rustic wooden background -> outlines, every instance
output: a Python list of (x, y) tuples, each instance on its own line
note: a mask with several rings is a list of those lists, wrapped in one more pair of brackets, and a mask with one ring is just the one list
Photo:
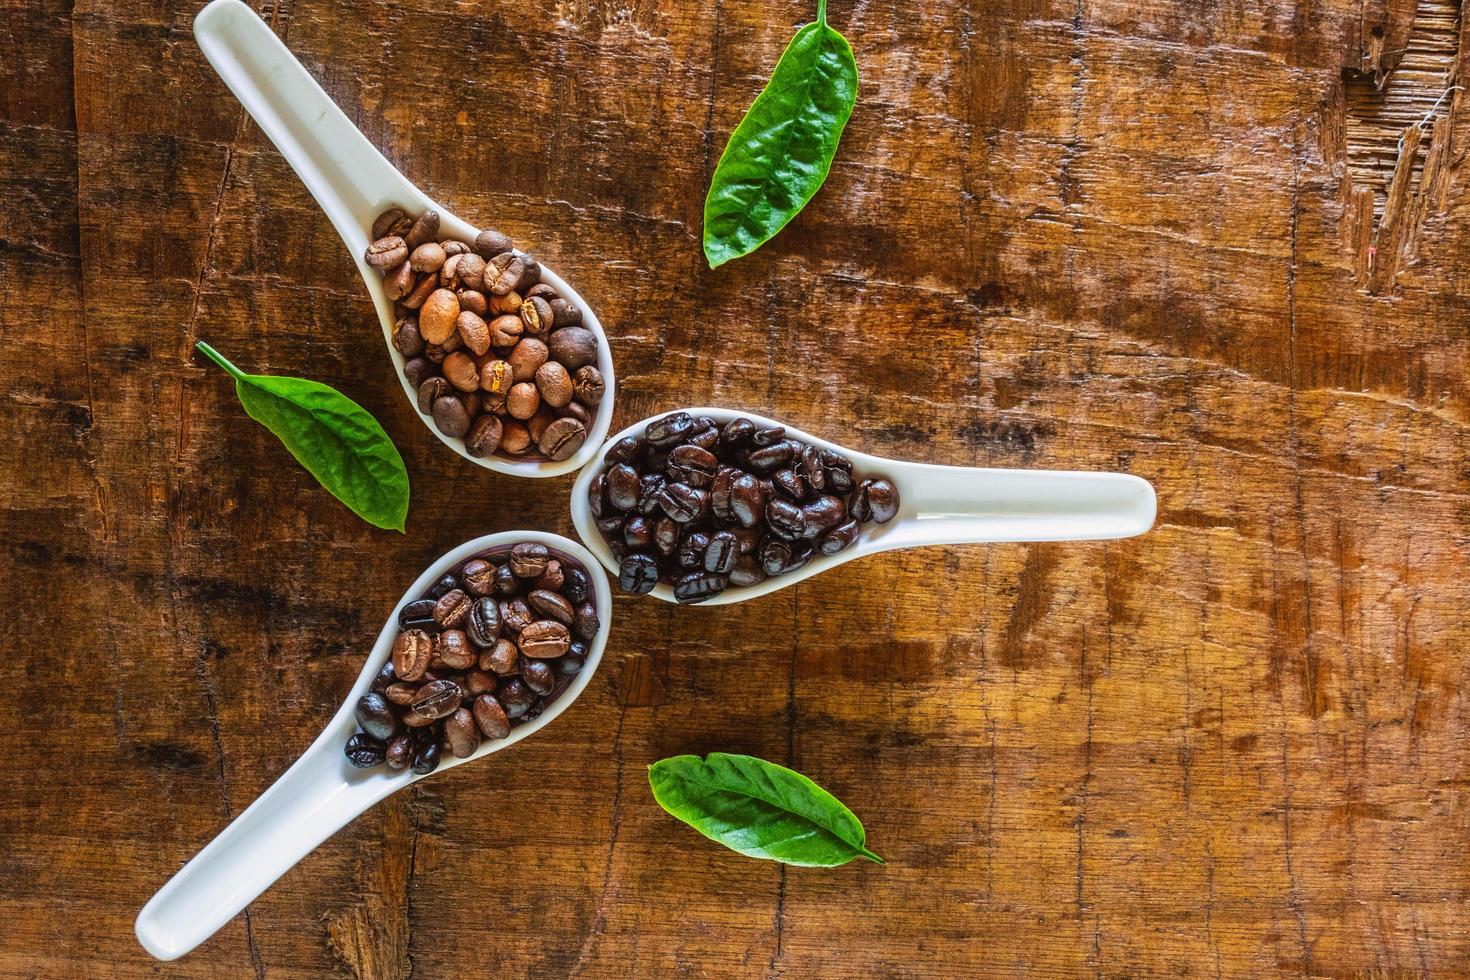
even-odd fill
[[(569, 533), (568, 480), (521, 482), (463, 464), (423, 430), (388, 369), (369, 302), (328, 222), (203, 61), (189, 30), (197, 5), (140, 0), (0, 0), (0, 487), (5, 617), (0, 708), (0, 974), (24, 976), (504, 976), (1451, 975), (1470, 973), (1470, 703), (1466, 696), (1470, 587), (1470, 192), (1459, 164), (1470, 145), (1470, 102), (1447, 92), (1462, 54), (1457, 6), (1444, 0), (997, 0), (985, 3), (831, 0), (863, 71), (859, 102), (827, 186), (791, 228), (758, 254), (711, 274), (699, 256), (702, 192), (725, 138), (812, 3), (806, 0), (265, 1), (261, 13), (390, 159), (461, 215), (501, 227), (539, 251), (596, 306), (615, 339), (620, 424), (688, 401), (744, 405), (871, 451), (953, 464), (1128, 469), (1157, 485), (1160, 521), (1146, 538), (1106, 544), (973, 547), (866, 560), (751, 605), (701, 610), (619, 599), (608, 657), (581, 702), (542, 737), (382, 804), (308, 858), (195, 954), (164, 968), (135, 945), (131, 922), (148, 896), (282, 771), (329, 717), (404, 584), (445, 548), (481, 532), (529, 526)], [(806, 872), (735, 857), (673, 822), (651, 802), (643, 767), (666, 754), (747, 751), (800, 767), (853, 806), (888, 864)], [(238, 406), (225, 378), (190, 353), (205, 337), (247, 369), (304, 375), (336, 385), (378, 415), (404, 452), (414, 491), (408, 536), (371, 530), (334, 502)]]

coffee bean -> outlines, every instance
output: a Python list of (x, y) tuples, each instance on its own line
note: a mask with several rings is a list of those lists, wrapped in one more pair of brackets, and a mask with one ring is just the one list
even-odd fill
[(396, 682), (389, 685), (383, 693), (385, 698), (393, 704), (401, 706), (409, 704), (417, 692), (418, 685), (406, 682)]
[(684, 535), (676, 552), (677, 562), (680, 567), (687, 569), (695, 569), (703, 566), (705, 554), (711, 541), (709, 534), (695, 530)]
[(501, 254), (512, 250), (513, 242), (509, 237), (494, 229), (486, 229), (478, 233), (473, 245), (474, 252), (486, 260), (492, 259)]
[(697, 487), (709, 487), (719, 466), (718, 459), (710, 452), (696, 445), (686, 444), (675, 447), (669, 454), (668, 463), (669, 467), (677, 467), (684, 471), (684, 482)]
[(679, 523), (687, 523), (699, 516), (708, 499), (707, 493), (682, 483), (668, 483), (656, 494), (656, 500), (660, 508), (671, 518)]
[(512, 386), (507, 397), (507, 409), (511, 416), (522, 421), (530, 419), (540, 406), (540, 399), (535, 385), (529, 382), (522, 382)]
[(437, 680), (429, 682), (422, 687), (408, 707), (404, 716), (405, 723), (415, 726), (423, 726), (448, 715), (458, 708), (464, 695), (461, 688), (452, 680)]
[(520, 578), (535, 578), (545, 572), (549, 559), (549, 553), (546, 546), (536, 543), (517, 544), (512, 550), (509, 566), (515, 575)]
[(552, 422), (542, 435), (539, 444), (541, 451), (551, 460), (560, 462), (574, 456), (586, 442), (587, 430), (581, 421), (568, 417), (563, 417)]
[(482, 316), (473, 311), (462, 308), (456, 320), (456, 330), (466, 349), (477, 358), (483, 357), (491, 348), (491, 335), (489, 326)]
[(519, 311), (522, 321), (524, 334), (538, 337), (543, 336), (550, 332), (553, 320), (553, 312), (547, 300), (538, 295), (529, 295), (523, 302)]
[(812, 488), (806, 477), (791, 469), (782, 469), (773, 474), (772, 479), (773, 486), (785, 499), (799, 503), (805, 498)]
[(505, 421), (501, 444), (502, 450), (513, 455), (523, 453), (532, 443), (529, 431), (523, 422), (513, 420)]
[(821, 552), (828, 555), (836, 554), (850, 547), (855, 543), (860, 532), (860, 524), (856, 519), (850, 518), (826, 533), (819, 540), (818, 545)]
[(433, 404), (432, 414), (436, 427), (445, 435), (451, 438), (462, 438), (469, 429), (469, 415), (462, 400), (451, 396), (444, 396), (436, 399)]
[(572, 567), (564, 570), (565, 582), (561, 592), (572, 602), (579, 604), (587, 600), (591, 593), (590, 581), (586, 573), (579, 568)]
[(682, 604), (691, 604), (705, 601), (720, 594), (728, 584), (728, 580), (725, 576), (712, 574), (705, 572), (696, 572), (684, 576), (677, 580), (673, 589), (676, 600)]
[(517, 644), (523, 656), (539, 659), (553, 659), (564, 654), (570, 642), (570, 634), (567, 625), (554, 619), (544, 619), (529, 623), (520, 633)]
[(493, 647), (500, 635), (501, 623), (498, 603), (495, 599), (487, 596), (474, 600), (467, 618), (466, 632), (473, 643), (482, 648)]
[(605, 392), (605, 382), (601, 372), (595, 367), (588, 364), (577, 369), (572, 379), (574, 395), (581, 403), (589, 408), (596, 408), (601, 402)]
[(606, 472), (607, 501), (614, 510), (627, 512), (637, 506), (640, 495), (639, 473), (631, 466), (626, 464), (619, 464)]
[(371, 227), (371, 238), (375, 240), (390, 236), (402, 236), (407, 234), (413, 223), (412, 218), (401, 208), (393, 207), (379, 215)]
[(476, 698), (472, 707), (474, 718), (478, 727), (485, 737), (491, 739), (505, 738), (510, 732), (510, 721), (504, 709), (494, 695), (486, 693)]
[(522, 322), (518, 316), (507, 314), (494, 317), (488, 324), (491, 345), (496, 348), (501, 349), (514, 346), (520, 339), (522, 335)]
[(507, 639), (501, 638), (488, 650), (481, 654), (479, 665), (480, 669), (502, 676), (507, 676), (518, 672), (519, 652), (514, 643)]
[(351, 763), (357, 768), (370, 768), (381, 764), (385, 759), (386, 747), (383, 741), (364, 733), (358, 733), (351, 736), (346, 743), (345, 752)]
[(623, 528), (624, 541), (630, 549), (639, 550), (646, 550), (653, 542), (653, 523), (647, 518), (637, 514), (625, 522)]
[(520, 590), (520, 580), (514, 573), (509, 564), (497, 567), (495, 582), (495, 594), (504, 597), (515, 595)]
[(769, 538), (758, 548), (758, 556), (764, 571), (769, 576), (778, 575), (785, 571), (792, 558), (792, 547), (788, 542), (773, 538)]
[(401, 630), (418, 629), (428, 628), (437, 630), (437, 623), (433, 620), (434, 600), (424, 599), (407, 603), (400, 609), (398, 622)]
[(506, 359), (511, 366), (513, 382), (528, 382), (534, 379), (538, 368), (547, 362), (548, 352), (546, 344), (534, 337), (524, 337), (518, 342)]
[(413, 681), (423, 676), (433, 656), (433, 641), (427, 632), (419, 629), (413, 629), (402, 632), (396, 639), (392, 651), (392, 662), (396, 676), (404, 681)]
[(441, 750), (438, 742), (432, 740), (418, 744), (414, 751), (411, 764), (412, 772), (419, 775), (426, 775), (436, 770), (441, 760)]
[(429, 596), (436, 600), (459, 588), (460, 584), (458, 576), (454, 572), (449, 572), (439, 578), (430, 589)]
[(711, 536), (703, 557), (703, 564), (706, 572), (723, 575), (730, 572), (738, 558), (738, 544), (734, 535), (728, 531), (720, 531)]
[(539, 695), (549, 695), (555, 686), (555, 671), (548, 662), (536, 660), (529, 660), (522, 666), (521, 679), (530, 690)]
[(389, 236), (373, 241), (366, 250), (365, 259), (368, 265), (379, 270), (388, 270), (407, 260), (409, 251), (404, 239), (397, 236)]
[(894, 518), (898, 511), (898, 493), (894, 484), (886, 479), (864, 480), (864, 495), (873, 521), (880, 524), (886, 523)]
[(401, 306), (408, 310), (420, 310), (438, 287), (437, 276), (424, 275), (416, 280), (411, 290), (399, 302)]
[(572, 371), (596, 363), (598, 356), (598, 342), (595, 334), (581, 326), (568, 326), (554, 331), (549, 335), (548, 344), (550, 356)]
[(730, 585), (743, 587), (758, 584), (767, 577), (765, 570), (754, 555), (747, 554), (739, 557), (730, 571), (728, 576)]
[(536, 589), (528, 594), (526, 598), (527, 603), (534, 611), (547, 618), (556, 620), (569, 626), (574, 620), (574, 607), (570, 601), (558, 593), (544, 589)]
[(408, 767), (412, 758), (411, 737), (404, 732), (391, 738), (386, 747), (385, 760), (389, 768), (393, 770), (401, 770)]
[(520, 285), (526, 270), (525, 262), (513, 252), (508, 251), (496, 255), (489, 259), (483, 276), (484, 282), (490, 292), (495, 295), (504, 295), (516, 289)]
[(445, 344), (456, 334), (458, 318), (461, 312), (458, 298), (450, 289), (438, 288), (430, 293), (419, 313), (419, 329), (425, 341), (431, 344)]
[(445, 741), (451, 753), (457, 758), (464, 759), (473, 754), (479, 743), (480, 735), (477, 725), (471, 711), (464, 707), (459, 707), (445, 719), (444, 725)]
[(419, 245), (411, 251), (408, 261), (414, 272), (423, 273), (430, 273), (437, 272), (445, 263), (447, 258), (445, 249), (436, 242), (430, 241)]
[(482, 669), (475, 668), (467, 671), (464, 676), (462, 686), (466, 692), (466, 701), (470, 701), (484, 693), (493, 693), (498, 685), (498, 680), (494, 675)]
[(801, 537), (810, 538), (817, 537), (841, 523), (847, 518), (846, 507), (841, 499), (830, 495), (820, 495), (801, 507), (804, 528)]
[(555, 360), (542, 363), (535, 371), (534, 380), (543, 402), (553, 408), (562, 409), (569, 404), (575, 394), (573, 382), (565, 367)]
[(535, 702), (537, 695), (528, 688), (520, 678), (516, 676), (502, 684), (496, 696), (508, 719), (514, 720), (524, 717)]
[(652, 542), (659, 552), (665, 556), (673, 554), (678, 545), (679, 539), (679, 525), (670, 518), (666, 516), (661, 518), (654, 524), (652, 534)]
[(355, 707), (355, 718), (359, 727), (372, 737), (385, 741), (393, 736), (398, 728), (398, 721), (386, 697), (378, 693), (369, 693), (360, 697)]
[(766, 506), (765, 518), (773, 533), (789, 539), (794, 539), (802, 536), (806, 528), (803, 510), (800, 505), (781, 499), (771, 499)]
[(585, 642), (591, 642), (597, 635), (600, 629), (600, 623), (595, 604), (589, 600), (577, 605), (572, 630), (573, 636)]
[[(641, 453), (644, 445), (643, 440), (636, 436), (626, 436), (613, 443), (604, 454), (605, 465), (614, 466), (634, 461)], [(634, 478), (636, 479), (638, 475), (635, 469)]]
[(440, 215), (435, 211), (430, 210), (423, 213), (415, 220), (405, 239), (407, 246), (411, 249), (416, 248), (422, 244), (436, 239), (439, 231), (440, 223)]
[(479, 390), (480, 386), (479, 374), (473, 359), (464, 351), (457, 351), (448, 355), (444, 361), (442, 369), (445, 377), (457, 390), (468, 393)]
[(419, 332), (416, 320), (409, 318), (400, 318), (394, 326), (394, 347), (406, 358), (412, 358), (422, 353), (426, 344)]
[(465, 437), (466, 450), (472, 457), (483, 458), (492, 455), (501, 442), (503, 431), (503, 423), (495, 414), (482, 414), (474, 421)]
[(472, 601), (468, 595), (459, 588), (456, 580), (456, 587), (439, 597), (434, 607), (434, 617), (437, 624), (443, 629), (457, 629), (463, 624), (469, 613)]
[(533, 621), (534, 616), (525, 600), (517, 596), (506, 600), (501, 600), (499, 607), (503, 631), (513, 638), (518, 636), (523, 629)]
[(434, 366), (426, 357), (415, 357), (406, 361), (403, 368), (404, 376), (416, 393), (420, 387), (434, 372)]
[(545, 570), (533, 583), (536, 589), (557, 593), (563, 589), (566, 579), (565, 569), (560, 561), (555, 559), (549, 559)]
[(664, 448), (671, 447), (693, 432), (695, 423), (689, 413), (679, 412), (661, 418), (649, 424), (644, 431), (644, 439), (653, 446)]
[(748, 528), (753, 527), (760, 521), (765, 509), (766, 495), (757, 479), (750, 474), (742, 472), (732, 483), (730, 497), (730, 512), (742, 526)]
[(478, 653), (471, 645), (466, 633), (458, 629), (447, 629), (435, 638), (434, 658), (430, 666), (456, 671), (464, 670), (475, 664), (478, 659)]
[(635, 553), (629, 555), (622, 560), (619, 571), (619, 585), (623, 590), (636, 594), (644, 594), (651, 591), (659, 581), (659, 572), (656, 560), (650, 555)]

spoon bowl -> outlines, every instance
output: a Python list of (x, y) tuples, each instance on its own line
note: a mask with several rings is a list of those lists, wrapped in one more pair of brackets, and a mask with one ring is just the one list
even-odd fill
[(394, 305), (385, 292), (382, 273), (367, 264), (364, 257), (374, 219), (391, 207), (401, 207), (412, 217), (433, 209), (441, 215), (440, 237), (472, 243), (479, 231), (438, 204), (395, 169), (338, 108), (268, 26), (242, 0), (213, 0), (195, 17), (195, 38), (209, 62), (294, 170), (326, 214), (353, 257), (378, 313), (388, 355), (415, 414), (438, 439), (466, 459), (494, 471), (527, 477), (554, 477), (578, 470), (593, 457), (611, 426), (616, 383), (608, 340), (598, 318), (580, 294), (543, 263), (541, 278), (582, 311), (582, 325), (598, 337), (598, 367), (606, 387), (581, 450), (562, 461), (469, 455), (462, 439), (445, 436), (417, 407), (417, 394), (403, 374), (404, 359), (393, 343)]
[(355, 769), (344, 753), (345, 742), (357, 729), (354, 708), (391, 656), (401, 607), (425, 594), (440, 577), (474, 556), (522, 542), (536, 542), (579, 563), (585, 569), (593, 589), (601, 629), (589, 645), (584, 667), (535, 719), (513, 727), (505, 738), (483, 741), (473, 754), (461, 760), (446, 752), (434, 774), (509, 748), (538, 732), (567, 709), (585, 689), (602, 658), (612, 614), (610, 584), (591, 552), (561, 535), (527, 531), (511, 531), (488, 535), (462, 544), (439, 558), (423, 572), (396, 604), (350, 693), (321, 734), (286, 772), (153, 896), (136, 918), (135, 933), (146, 951), (161, 960), (175, 960), (208, 938), (304, 856), (375, 803), (425, 777), (407, 770)]
[[(1155, 491), (1147, 481), (1129, 474), (943, 466), (885, 458), (854, 451), (786, 424), (753, 413), (721, 408), (701, 407), (672, 410), (641, 420), (610, 437), (579, 476), (572, 492), (571, 513), (580, 538), (615, 579), (620, 567), (593, 518), (587, 492), (593, 480), (604, 468), (607, 449), (626, 436), (641, 436), (649, 424), (676, 411), (713, 418), (721, 424), (743, 417), (762, 427), (784, 426), (787, 436), (849, 457), (856, 477), (886, 477), (898, 487), (899, 513), (886, 524), (865, 524), (857, 543), (834, 555), (815, 554), (805, 566), (749, 586), (732, 586), (698, 605), (720, 605), (756, 599), (858, 558), (893, 549), (946, 544), (1118, 539), (1142, 534), (1152, 526), (1156, 511)], [(648, 594), (675, 603), (672, 587), (662, 581)]]

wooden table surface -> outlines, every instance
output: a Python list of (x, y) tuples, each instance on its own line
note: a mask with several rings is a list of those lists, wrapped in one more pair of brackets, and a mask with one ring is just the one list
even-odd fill
[[(541, 737), (383, 803), (317, 850), (193, 955), (163, 967), (136, 945), (131, 924), (143, 901), (306, 748), (341, 699), (400, 590), (436, 555), (472, 535), (521, 527), (571, 533), (565, 480), (517, 481), (466, 464), (428, 435), (398, 387), (351, 259), (296, 178), (207, 67), (190, 34), (193, 2), (2, 0), (0, 79), (0, 470), (6, 755), (0, 786), (0, 974), (7, 976), (504, 976), (1463, 975), (1470, 971), (1470, 705), (1466, 693), (1470, 578), (1470, 198), (1460, 164), (1470, 146), (1470, 97), (1439, 98), (1463, 55), (1453, 2), (1099, 0), (831, 1), (863, 72), (858, 105), (825, 188), (778, 240), (716, 273), (700, 257), (702, 194), (725, 139), (812, 2), (805, 0), (510, 0), (454, 3), (269, 0), (261, 12), (344, 109), (403, 171), (462, 216), (509, 231), (579, 287), (609, 327), (619, 376), (617, 425), (690, 402), (745, 406), (871, 452), (952, 464), (1129, 470), (1157, 486), (1160, 518), (1148, 536), (1123, 542), (923, 550), (863, 561), (748, 605), (696, 610), (619, 597), (607, 657), (581, 701)], [(745, 751), (800, 768), (852, 805), (888, 864), (801, 871), (736, 857), (671, 820), (651, 801), (644, 766), (671, 753)], [(202, 337), (253, 371), (303, 375), (335, 385), (375, 413), (403, 451), (414, 488), (408, 535), (372, 530), (330, 499), (238, 405), (224, 376), (190, 352)]]

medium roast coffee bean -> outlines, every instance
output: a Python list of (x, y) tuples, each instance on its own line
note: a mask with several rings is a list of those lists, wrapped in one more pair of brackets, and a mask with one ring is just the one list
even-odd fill
[(443, 595), (436, 602), (433, 615), (436, 622), (443, 629), (458, 628), (468, 615), (472, 601), (466, 593), (456, 587)]
[(425, 683), (408, 707), (404, 720), (408, 725), (423, 726), (446, 716), (459, 707), (463, 696), (462, 690), (455, 682), (448, 680), (436, 680)]
[(410, 737), (406, 734), (400, 734), (395, 736), (388, 742), (385, 754), (385, 760), (390, 769), (401, 770), (408, 767), (412, 759), (412, 747)]
[(457, 758), (468, 758), (478, 746), (480, 739), (480, 734), (470, 710), (460, 706), (445, 719), (444, 726), (446, 744), (453, 755)]
[(477, 697), (473, 705), (473, 714), (478, 727), (486, 738), (497, 739), (506, 737), (510, 731), (510, 720), (498, 700), (492, 694), (485, 694)]
[(501, 637), (492, 647), (482, 654), (479, 663), (481, 669), (503, 677), (518, 673), (519, 652), (513, 641)]
[(517, 578), (536, 578), (545, 572), (549, 558), (549, 551), (544, 545), (533, 543), (516, 545), (512, 550), (509, 566)]
[(575, 614), (574, 605), (564, 596), (556, 592), (545, 589), (538, 589), (528, 594), (526, 600), (533, 610), (547, 618), (554, 619), (569, 626), (572, 622)]
[(570, 634), (566, 624), (556, 620), (547, 619), (531, 622), (520, 632), (517, 644), (523, 656), (538, 659), (553, 659), (562, 655), (567, 651), (570, 643)]
[(446, 669), (454, 671), (464, 670), (474, 665), (478, 659), (478, 651), (471, 646), (468, 636), (462, 630), (450, 629), (439, 634), (436, 638), (434, 659), (430, 666), (436, 669)]
[(587, 431), (585, 426), (582, 422), (570, 417), (563, 417), (551, 422), (538, 441), (540, 450), (550, 459), (558, 462), (568, 459), (579, 451), (586, 441)]
[(423, 676), (433, 656), (433, 642), (428, 633), (419, 629), (411, 629), (399, 634), (394, 643), (392, 654), (392, 663), (397, 677), (405, 681), (413, 681)]
[(471, 640), (482, 649), (492, 647), (498, 639), (501, 627), (501, 622), (498, 603), (494, 598), (486, 596), (478, 599), (473, 603), (467, 618), (466, 632)]

